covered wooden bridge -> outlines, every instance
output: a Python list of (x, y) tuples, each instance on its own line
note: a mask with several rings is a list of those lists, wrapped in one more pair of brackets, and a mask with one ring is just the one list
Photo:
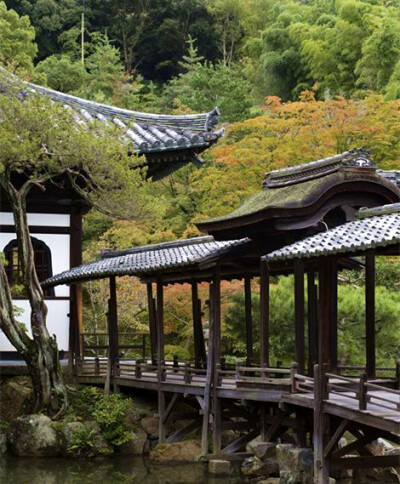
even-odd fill
[[(291, 169), (274, 172), (267, 177), (263, 191), (228, 216), (199, 224), (210, 236), (107, 253), (98, 261), (78, 267), (47, 280), (44, 287), (108, 277), (110, 282), (108, 317), (109, 350), (107, 359), (86, 359), (79, 344), (75, 344), (73, 360), (79, 382), (150, 389), (158, 392), (159, 440), (173, 442), (196, 430), (202, 434), (203, 455), (243, 455), (246, 443), (259, 435), (265, 442), (295, 438), (299, 446), (315, 446), (315, 474), (319, 483), (325, 483), (330, 469), (343, 468), (394, 466), (398, 464), (398, 456), (372, 456), (365, 446), (379, 436), (400, 445), (400, 367), (394, 360), (389, 377), (381, 378), (375, 363), (374, 263), (376, 255), (400, 255), (400, 191), (394, 183), (377, 174), (365, 150), (355, 150), (341, 155)], [(366, 344), (365, 366), (356, 375), (353, 367), (345, 377), (337, 359), (337, 275), (342, 268), (365, 268), (366, 312), (365, 332)], [(118, 325), (118, 306), (116, 298), (116, 277), (130, 274), (138, 276), (147, 287), (151, 354), (142, 359), (125, 361), (119, 358)], [(289, 368), (271, 367), (269, 351), (269, 289), (271, 276), (294, 273), (295, 332), (295, 363)], [(194, 362), (164, 361), (164, 289), (165, 285), (185, 282), (191, 285), (195, 350)], [(246, 313), (246, 362), (229, 369), (224, 363), (220, 347), (221, 327), (221, 280), (243, 279)], [(251, 310), (251, 280), (254, 276), (260, 279), (260, 341), (253, 341), (253, 324)], [(209, 283), (208, 313), (210, 326), (209, 345), (205, 348), (198, 288), (200, 281)], [(181, 397), (192, 403), (193, 413), (176, 415), (174, 405)], [(187, 420), (179, 431), (168, 434), (168, 419)], [(338, 441), (346, 430), (356, 439), (344, 448), (338, 449)], [(222, 445), (223, 430), (235, 430), (231, 441)], [(254, 361), (253, 347), (259, 345), (261, 361)], [(389, 205), (379, 209), (359, 210), (362, 206), (373, 207)], [(365, 266), (354, 257), (365, 257)], [(360, 455), (349, 457), (355, 450)]]

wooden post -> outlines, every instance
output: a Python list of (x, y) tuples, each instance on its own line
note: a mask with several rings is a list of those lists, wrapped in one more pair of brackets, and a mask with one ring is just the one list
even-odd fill
[(204, 403), (203, 416), (202, 433), (201, 452), (202, 456), (206, 456), (208, 452), (208, 443), (209, 427), (210, 415), (211, 393), (211, 387), (214, 374), (214, 359), (215, 355), (214, 346), (214, 339), (215, 326), (213, 322), (214, 313), (213, 308), (214, 301), (213, 300), (213, 294), (214, 292), (213, 287), (214, 281), (210, 283), (209, 296), (209, 336), (206, 373), (204, 392)]
[(366, 392), (367, 394), (367, 387), (364, 385), (367, 381), (367, 375), (368, 374), (364, 373), (360, 375), (359, 386), (359, 390), (358, 388), (359, 394), (359, 410), (366, 410), (367, 408), (367, 397)]
[(319, 279), (319, 291), (320, 293), (318, 317), (318, 350), (319, 356), (318, 361), (320, 365), (327, 365), (327, 367), (330, 371), (331, 365), (331, 348), (332, 344), (331, 337), (332, 333), (331, 333), (333, 310), (332, 311), (334, 293), (333, 288), (333, 283), (332, 272), (335, 266), (332, 260), (322, 260), (320, 264)]
[(314, 366), (314, 431), (313, 435), (314, 453), (314, 482), (317, 484), (327, 484), (329, 481), (329, 464), (328, 460), (325, 456), (325, 447), (328, 437), (328, 419), (327, 415), (324, 415), (323, 384), (323, 378), (324, 378), (322, 366), (318, 364)]
[(216, 454), (220, 452), (221, 448), (222, 422), (221, 401), (217, 398), (218, 375), (218, 368), (220, 364), (221, 356), (220, 348), (221, 334), (221, 306), (220, 275), (220, 268), (217, 266), (214, 273), (214, 279), (212, 287), (213, 289), (212, 300), (213, 298), (212, 310), (213, 314), (212, 321), (214, 328), (213, 338), (214, 336), (213, 346), (215, 355), (213, 373), (214, 373), (213, 382), (213, 453)]
[(304, 320), (305, 316), (304, 299), (304, 263), (301, 261), (295, 261), (294, 266), (294, 274), (295, 292), (294, 296), (295, 308), (295, 359), (298, 364), (299, 368), (298, 370), (300, 374), (304, 374), (305, 366), (305, 329)]
[(159, 443), (164, 443), (166, 439), (166, 432), (164, 419), (165, 409), (165, 394), (162, 389), (163, 372), (164, 358), (164, 327), (163, 314), (164, 310), (163, 303), (163, 283), (162, 278), (159, 274), (157, 277), (157, 317), (156, 321), (157, 325), (157, 354), (158, 376), (158, 407), (159, 429)]
[(330, 371), (337, 372), (338, 362), (338, 297), (338, 289), (337, 276), (338, 278), (337, 262), (335, 259), (332, 263), (332, 270), (331, 274), (332, 280), (332, 305), (331, 309), (332, 313), (331, 322), (331, 342)]
[[(82, 312), (82, 283), (76, 283), (71, 285), (70, 290), (70, 315), (69, 346), (70, 360), (69, 364), (72, 369), (74, 359), (83, 357), (80, 345), (80, 335), (83, 331)], [(72, 268), (82, 264), (82, 216), (81, 209), (78, 208), (73, 210), (70, 216), (70, 267)]]
[(245, 298), (245, 316), (246, 338), (246, 354), (247, 356), (246, 361), (246, 365), (250, 367), (252, 363), (253, 359), (253, 340), (252, 317), (252, 312), (251, 289), (251, 278), (247, 273), (244, 278)]
[(313, 368), (317, 361), (318, 356), (317, 347), (317, 306), (318, 302), (317, 291), (317, 287), (315, 281), (315, 271), (309, 268), (307, 275), (308, 308), (308, 375), (313, 377)]
[(151, 352), (151, 356), (152, 362), (154, 365), (156, 361), (157, 347), (157, 329), (155, 309), (155, 302), (153, 296), (152, 283), (147, 283), (147, 297), (148, 301), (149, 323), (150, 340)]
[(196, 368), (200, 368), (205, 365), (206, 359), (206, 354), (204, 336), (202, 324), (201, 309), (201, 302), (198, 297), (198, 287), (197, 282), (192, 282), (191, 286), (192, 292), (192, 303), (193, 325), (194, 346), (195, 354), (195, 364)]
[(109, 383), (115, 377), (116, 369), (116, 362), (119, 355), (118, 321), (117, 303), (116, 288), (116, 280), (115, 276), (111, 276), (109, 280), (109, 287), (110, 295), (108, 307), (108, 328), (109, 350), (109, 366), (108, 366), (110, 374), (109, 375)]
[(260, 281), (260, 318), (261, 322), (260, 339), (261, 348), (260, 351), (260, 363), (261, 367), (269, 367), (269, 270), (267, 262), (265, 260), (261, 260)]
[(366, 265), (365, 270), (365, 303), (366, 325), (366, 369), (367, 377), (370, 379), (374, 378), (376, 373), (375, 339), (375, 255), (367, 255), (365, 258)]
[(325, 447), (329, 438), (329, 417), (324, 412), (324, 399), (328, 397), (327, 392), (327, 384), (325, 374), (330, 368), (331, 362), (332, 328), (334, 288), (333, 290), (334, 281), (332, 275), (336, 267), (336, 262), (329, 259), (321, 259), (319, 271), (319, 294), (318, 329), (318, 364), (314, 368), (314, 433), (313, 437), (314, 447), (314, 476), (316, 484), (326, 484), (329, 480), (329, 462), (325, 455)]

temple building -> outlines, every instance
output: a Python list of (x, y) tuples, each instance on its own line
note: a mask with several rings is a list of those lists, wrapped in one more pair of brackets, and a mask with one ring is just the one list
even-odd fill
[[(179, 116), (142, 113), (97, 103), (18, 80), (12, 76), (10, 81), (18, 84), (18, 88), (26, 95), (32, 92), (49, 96), (55, 102), (60, 103), (67, 109), (73, 109), (76, 122), (83, 123), (89, 122), (94, 118), (104, 123), (113, 123), (121, 128), (121, 142), (127, 146), (127, 150), (144, 156), (143, 166), (147, 167), (147, 176), (153, 180), (162, 178), (189, 163), (201, 165), (201, 153), (219, 139), (223, 135), (223, 130), (214, 130), (219, 114), (217, 109), (207, 113)], [(76, 266), (82, 264), (82, 217), (90, 209), (67, 184), (63, 190), (49, 183), (44, 193), (40, 189), (32, 190), (27, 201), (28, 219), (35, 255), (36, 267), (40, 281)], [(81, 327), (81, 293), (79, 284), (70, 288), (64, 285), (53, 289), (46, 290), (46, 302), (49, 309), (48, 323), (49, 332), (56, 335), (59, 348), (62, 352), (67, 352), (74, 336), (70, 328)], [(3, 251), (8, 262), (7, 269), (9, 280), (15, 286), (18, 281), (18, 263), (17, 244), (12, 213), (5, 195), (0, 193), (0, 251)], [(0, 329), (0, 355), (9, 358), (18, 356), (15, 351)], [(16, 296), (15, 304), (25, 311), (19, 318), (29, 329), (29, 304), (25, 298)], [(7, 84), (3, 81), (0, 91), (7, 91)], [(10, 82), (9, 73), (6, 81)]]
[[(88, 356), (78, 344), (71, 353), (76, 377), (81, 383), (102, 384), (107, 389), (122, 387), (158, 392), (159, 442), (175, 442), (196, 431), (201, 434), (202, 452), (206, 459), (244, 457), (247, 443), (257, 437), (264, 443), (294, 441), (299, 447), (314, 447), (316, 483), (327, 484), (330, 471), (366, 467), (388, 467), (398, 465), (398, 455), (373, 456), (365, 446), (379, 437), (400, 445), (400, 360), (383, 369), (376, 366), (375, 289), (375, 256), (400, 257), (400, 196), (399, 173), (395, 171), (377, 171), (368, 151), (364, 149), (355, 149), (332, 157), (295, 167), (269, 173), (264, 182), (263, 189), (230, 214), (199, 223), (199, 227), (207, 236), (117, 251), (108, 251), (98, 260), (55, 275), (42, 282), (46, 291), (66, 284), (74, 285), (97, 279), (108, 279), (110, 294), (108, 302), (108, 339), (106, 356)], [(343, 367), (338, 360), (338, 273), (344, 269), (354, 269), (365, 274), (365, 363), (361, 368)], [(148, 354), (144, 345), (142, 358), (123, 358), (119, 338), (118, 319), (117, 278), (126, 275), (136, 276), (147, 286), (150, 348)], [(194, 355), (191, 361), (165, 360), (164, 288), (168, 285), (189, 283), (191, 288)], [(273, 366), (270, 356), (270, 286), (272, 276), (293, 274), (294, 316), (292, 329), (295, 341), (292, 367)], [(221, 280), (242, 280), (245, 299), (246, 359), (227, 366), (221, 347)], [(253, 277), (259, 281), (260, 295), (259, 339), (255, 340), (251, 298)], [(168, 419), (179, 419), (173, 407), (182, 399), (193, 409), (174, 433), (168, 430)], [(203, 325), (203, 307), (208, 307), (209, 343), (205, 348)], [(200, 302), (198, 286), (201, 282), (209, 283), (209, 298)], [(344, 432), (350, 432), (355, 440), (341, 449), (338, 443)], [(224, 430), (235, 430), (229, 443), (222, 440)], [(252, 353), (257, 346), (260, 356), (257, 361)]]

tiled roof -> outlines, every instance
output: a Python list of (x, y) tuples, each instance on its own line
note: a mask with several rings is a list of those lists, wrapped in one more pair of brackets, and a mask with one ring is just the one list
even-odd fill
[(361, 209), (358, 215), (359, 219), (355, 221), (349, 222), (326, 231), (306, 238), (300, 241), (272, 252), (262, 258), (272, 262), (283, 260), (302, 259), (314, 257), (357, 252), (375, 248), (395, 245), (399, 244), (399, 256), (400, 254), (400, 203), (369, 209)]
[(211, 224), (216, 224), (255, 215), (266, 210), (286, 210), (307, 207), (315, 202), (329, 190), (338, 185), (354, 181), (360, 181), (377, 183), (381, 185), (385, 185), (395, 192), (399, 193), (400, 183), (394, 187), (389, 181), (393, 182), (397, 172), (380, 172), (376, 171), (374, 162), (370, 159), (369, 151), (364, 148), (356, 148), (338, 155), (301, 165), (270, 172), (263, 183), (263, 189), (243, 202), (240, 206), (231, 212), (224, 215), (212, 218), (196, 224), (201, 231), (212, 231)]
[(358, 167), (371, 168), (375, 166), (370, 157), (370, 153), (366, 148), (363, 147), (350, 150), (334, 156), (322, 159), (305, 164), (268, 172), (262, 186), (269, 188), (276, 188), (299, 183), (323, 176), (336, 171), (343, 167), (352, 166)]
[(377, 169), (376, 173), (382, 176), (396, 185), (400, 188), (400, 170), (385, 170)]
[(47, 288), (62, 284), (69, 284), (79, 281), (89, 280), (115, 276), (133, 275), (138, 276), (165, 271), (176, 268), (194, 265), (223, 254), (233, 248), (247, 243), (249, 239), (244, 239), (220, 242), (215, 241), (213, 237), (207, 236), (134, 248), (116, 252), (108, 251), (102, 254), (102, 258), (97, 261), (82, 265), (56, 275), (42, 282), (42, 287)]
[(223, 134), (223, 130), (213, 131), (214, 127), (218, 121), (219, 112), (217, 108), (207, 113), (188, 115), (167, 115), (143, 113), (98, 103), (19, 80), (3, 69), (0, 70), (3, 78), (0, 82), (0, 86), (5, 90), (6, 83), (20, 84), (22, 89), (27, 92), (31, 91), (38, 92), (50, 96), (53, 100), (75, 110), (74, 115), (78, 122), (87, 122), (93, 119), (97, 119), (105, 123), (114, 123), (125, 130), (125, 137), (133, 147), (133, 151), (143, 154), (167, 151), (173, 151), (191, 148), (201, 151), (217, 140)]

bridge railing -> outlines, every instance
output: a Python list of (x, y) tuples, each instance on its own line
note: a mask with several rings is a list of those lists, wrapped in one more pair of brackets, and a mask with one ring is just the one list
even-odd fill
[[(92, 332), (85, 332), (80, 334), (82, 353), (83, 356), (94, 356), (98, 357), (101, 356), (106, 357), (109, 347), (109, 342), (108, 333)], [(119, 340), (118, 351), (120, 352), (124, 351), (129, 353), (131, 351), (140, 350), (137, 352), (141, 358), (145, 358), (146, 352), (146, 347), (149, 334), (145, 333), (129, 332), (123, 332), (119, 333)]]

